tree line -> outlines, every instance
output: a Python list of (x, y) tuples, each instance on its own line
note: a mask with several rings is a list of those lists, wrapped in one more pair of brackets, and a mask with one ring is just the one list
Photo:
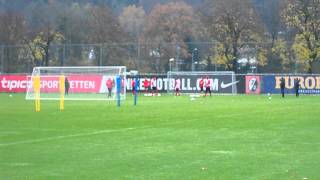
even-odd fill
[(228, 70), (238, 72), (252, 68), (256, 68), (254, 72), (271, 73), (294, 72), (315, 73), (319, 69), (320, 45), (320, 0), (273, 0), (265, 1), (259, 6), (252, 0), (204, 0), (196, 6), (192, 6), (186, 2), (182, 1), (155, 3), (150, 7), (140, 6), (141, 2), (136, 1), (130, 5), (124, 6), (122, 10), (115, 11), (112, 7), (102, 3), (82, 2), (67, 2), (50, 0), (44, 3), (32, 3), (21, 11), (10, 8), (5, 8), (0, 11), (0, 53), (1, 71), (5, 73), (25, 71), (34, 66), (81, 65), (124, 65), (131, 69), (135, 69), (145, 73), (155, 72), (162, 73), (171, 70), (190, 70), (192, 66), (202, 70)]

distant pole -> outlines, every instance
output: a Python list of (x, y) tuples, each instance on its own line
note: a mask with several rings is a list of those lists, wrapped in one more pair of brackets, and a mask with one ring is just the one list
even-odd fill
[(137, 93), (135, 91), (134, 98), (134, 106), (138, 105), (137, 104)]
[(191, 70), (194, 71), (195, 69), (194, 65), (195, 57), (197, 54), (197, 48), (194, 48), (192, 52), (192, 61)]
[(64, 59), (63, 61), (64, 56), (63, 58), (64, 54), (63, 55), (64, 50), (63, 45), (62, 45), (60, 46), (59, 47), (59, 52), (60, 66), (64, 66)]
[(194, 71), (194, 50), (192, 53), (192, 58), (191, 71)]
[(66, 58), (65, 60), (66, 56), (65, 58), (66, 54), (66, 45), (64, 42), (63, 49), (63, 58), (62, 59), (63, 63), (63, 67), (65, 63)]
[(176, 61), (175, 66), (175, 71), (179, 71), (178, 62), (180, 58), (179, 55), (180, 57), (180, 47), (178, 44), (176, 47), (176, 56), (175, 63)]
[(102, 44), (100, 44), (100, 55), (99, 62), (99, 66), (102, 66)]
[(295, 63), (295, 74), (297, 74), (298, 70), (298, 62), (296, 58)]
[(137, 65), (138, 69), (140, 69), (140, 53), (141, 55), (140, 50), (141, 52), (140, 47), (140, 37), (139, 39), (140, 35), (140, 31), (139, 30), (138, 37), (138, 52)]
[(167, 92), (169, 92), (170, 88), (171, 75), (172, 67), (172, 63), (174, 60), (174, 58), (170, 58), (169, 61), (169, 71), (167, 83), (168, 85), (167, 84), (168, 89), (167, 87)]

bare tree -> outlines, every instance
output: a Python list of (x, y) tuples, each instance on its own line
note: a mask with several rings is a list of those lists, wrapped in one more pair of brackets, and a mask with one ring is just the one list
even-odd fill
[[(106, 64), (119, 65), (123, 65), (127, 59), (125, 58), (127, 53), (124, 44), (126, 42), (127, 38), (121, 27), (117, 17), (113, 14), (109, 8), (105, 6), (94, 6), (90, 9), (89, 26), (90, 30), (89, 39), (90, 43), (99, 44), (100, 48), (95, 51), (99, 53), (99, 62), (96, 63), (99, 65)], [(107, 61), (103, 62), (102, 58), (105, 58)], [(103, 47), (100, 45), (106, 45)], [(101, 51), (105, 50), (105, 52)]]
[[(187, 41), (195, 36), (195, 28), (197, 25), (196, 17), (192, 7), (182, 2), (171, 3), (166, 4), (162, 5), (156, 5), (149, 15), (147, 21), (144, 32), (144, 39), (145, 43), (150, 45), (149, 49), (146, 49), (148, 55), (151, 51), (153, 57), (157, 58), (157, 63), (151, 63), (155, 65), (153, 71), (163, 72), (167, 66), (168, 68), (169, 61), (168, 63), (169, 58), (175, 57), (178, 63), (180, 58), (188, 58), (190, 55), (188, 47)], [(163, 46), (164, 43), (167, 46)], [(156, 53), (152, 52), (156, 51)]]
[[(223, 64), (230, 70), (237, 71), (237, 60), (240, 56), (239, 49), (245, 45), (253, 46), (252, 42), (256, 42), (261, 40), (261, 34), (263, 34), (264, 30), (263, 26), (261, 25), (261, 21), (257, 15), (250, 0), (214, 0), (208, 2), (204, 8), (202, 14), (203, 20), (203, 24), (208, 28), (208, 32), (212, 35), (212, 40), (217, 41), (216, 45), (214, 48), (215, 54), (215, 58), (216, 63)], [(266, 53), (259, 47), (255, 47), (255, 45), (251, 48), (256, 48), (258, 53)], [(265, 58), (259, 58), (260, 65), (265, 64)]]
[(132, 48), (135, 51), (137, 51), (137, 58), (133, 57), (134, 65), (137, 68), (141, 67), (140, 66), (140, 50), (141, 44), (140, 46), (141, 39), (141, 35), (143, 28), (145, 24), (146, 17), (145, 12), (142, 7), (137, 7), (134, 5), (124, 8), (124, 9), (122, 13), (119, 17), (120, 24), (124, 31), (128, 33), (137, 45)]

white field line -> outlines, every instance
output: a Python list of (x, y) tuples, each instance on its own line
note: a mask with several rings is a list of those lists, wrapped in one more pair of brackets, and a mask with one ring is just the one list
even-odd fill
[[(46, 132), (53, 131), (60, 131), (58, 132), (65, 131), (70, 131), (70, 129), (50, 129), (42, 128), (44, 129), (40, 128), (21, 128), (17, 129), (13, 129), (10, 134), (10, 131), (5, 131), (5, 129), (0, 129), (0, 135), (3, 134), (7, 134), (5, 135), (12, 134), (19, 134), (23, 133), (21, 131), (42, 131)], [(20, 132), (17, 132), (18, 129)]]
[(69, 138), (78, 137), (82, 137), (94, 135), (109, 133), (118, 132), (127, 131), (137, 129), (135, 128), (124, 128), (126, 129), (112, 130), (104, 130), (87, 133), (74, 134), (61, 136), (50, 137), (46, 138), (36, 139), (27, 140), (14, 142), (0, 144), (0, 148), (3, 147), (7, 146), (23, 144), (36, 143), (41, 142), (45, 142), (53, 140), (57, 140)]
[(218, 154), (233, 154), (236, 152), (232, 151), (220, 150), (212, 150), (214, 151), (209, 151), (209, 153)]
[(0, 131), (0, 136), (13, 135), (18, 134), (22, 134), (20, 132), (12, 131)]

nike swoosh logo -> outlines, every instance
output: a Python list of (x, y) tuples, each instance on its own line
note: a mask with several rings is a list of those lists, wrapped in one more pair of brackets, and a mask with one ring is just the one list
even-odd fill
[(223, 81), (221, 84), (221, 88), (226, 88), (233, 85), (234, 84), (238, 83), (240, 81), (236, 81), (234, 82), (229, 83), (225, 84), (224, 83)]

